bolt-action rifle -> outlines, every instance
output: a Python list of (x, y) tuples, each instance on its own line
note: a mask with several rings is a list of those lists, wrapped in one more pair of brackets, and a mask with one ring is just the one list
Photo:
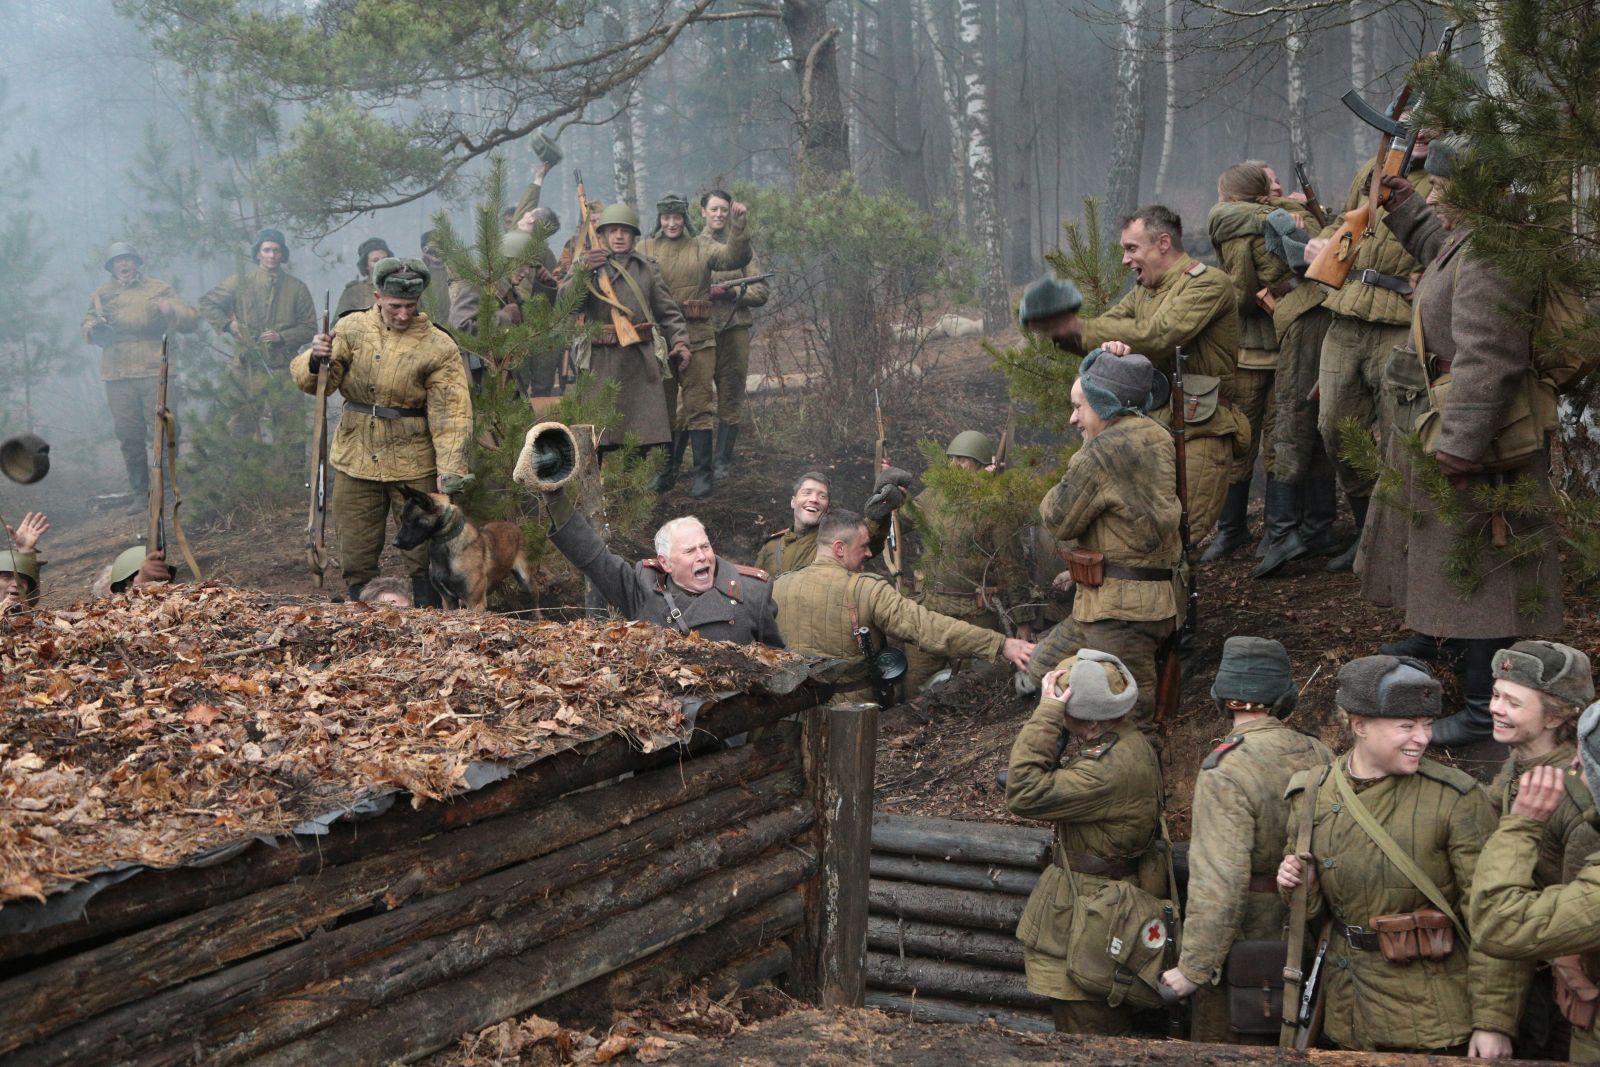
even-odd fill
[[(1366, 239), (1375, 236), (1379, 209), (1388, 203), (1391, 193), (1381, 182), (1387, 176), (1403, 176), (1409, 171), (1417, 140), (1417, 129), (1401, 120), (1408, 110), (1413, 92), (1409, 83), (1400, 90), (1387, 114), (1377, 112), (1352, 89), (1341, 99), (1351, 111), (1382, 134), (1370, 176), (1367, 197), (1353, 210), (1346, 213), (1338, 229), (1307, 270), (1306, 277), (1335, 289), (1342, 287), (1353, 268), (1357, 252)], [(1457, 25), (1452, 24), (1445, 31), (1436, 55), (1442, 59), (1449, 55)]]
[(1155, 722), (1159, 723), (1176, 713), (1180, 702), (1182, 678), (1180, 653), (1184, 641), (1192, 636), (1197, 625), (1198, 605), (1197, 574), (1193, 565), (1186, 466), (1186, 401), (1183, 382), (1183, 364), (1186, 357), (1180, 345), (1176, 350), (1172, 389), (1171, 427), (1174, 438), (1176, 457), (1176, 489), (1180, 505), (1179, 530), (1182, 548), (1182, 561), (1187, 574), (1187, 603), (1184, 623), (1173, 632), (1165, 643), (1156, 692)]
[[(618, 300), (612, 279), (602, 266), (594, 271), (588, 287), (589, 293), (608, 306), (618, 344), (625, 347), (640, 343), (641, 337), (633, 324), (630, 310)], [(577, 193), (580, 205), (580, 224), (577, 232), (575, 266), (581, 265), (581, 257), (590, 250), (603, 247), (590, 211), (581, 172), (575, 170)]]
[[(903, 579), (901, 528), (898, 509), (890, 513), (889, 531), (884, 550), (884, 559), (897, 590), (904, 593)], [(874, 401), (877, 432), (874, 461), (874, 477), (888, 466), (886, 447), (886, 423), (882, 409), (879, 390), (874, 388)]]
[(176, 481), (176, 461), (177, 433), (175, 416), (168, 407), (168, 383), (170, 366), (167, 335), (163, 335), (157, 394), (153, 448), (153, 466), (149, 482), (149, 510), (145, 548), (147, 553), (161, 553), (164, 560), (167, 546), (166, 501), (169, 471), (173, 501), (171, 509), (172, 530), (183, 558), (196, 580), (201, 580), (203, 576), (191, 552), (179, 519), (182, 500)]
[(1293, 164), (1298, 182), (1308, 211), (1319, 228), (1327, 226), (1327, 213), (1316, 193), (1306, 164), (1300, 160), (1295, 160)]
[[(329, 450), (326, 432), (326, 417), (330, 359), (318, 362), (316, 381), (315, 409), (308, 488), (310, 492), (307, 533), (307, 554), (308, 564), (320, 589), (323, 585), (327, 558), (325, 542), (328, 454)], [(325, 304), (321, 327), (323, 335), (331, 336), (329, 304), (331, 294), (325, 291)]]

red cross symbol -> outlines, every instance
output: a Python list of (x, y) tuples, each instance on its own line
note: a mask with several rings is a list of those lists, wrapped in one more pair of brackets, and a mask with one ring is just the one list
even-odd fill
[(1147, 945), (1155, 946), (1164, 942), (1166, 932), (1163, 923), (1158, 920), (1154, 920), (1145, 928), (1144, 939)]

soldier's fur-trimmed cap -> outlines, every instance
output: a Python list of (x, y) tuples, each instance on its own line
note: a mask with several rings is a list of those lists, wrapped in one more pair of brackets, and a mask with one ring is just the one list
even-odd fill
[(1067, 671), (1067, 687), (1070, 693), (1066, 706), (1066, 714), (1073, 718), (1086, 721), (1105, 721), (1124, 717), (1134, 708), (1138, 697), (1137, 683), (1126, 666), (1114, 655), (1085, 648), (1060, 663), (1056, 669)]
[(408, 300), (418, 299), (431, 281), (431, 271), (420, 259), (389, 257), (375, 264), (372, 271), (372, 282), (375, 290), (381, 295)]
[(1292, 711), (1297, 699), (1289, 657), (1283, 645), (1276, 640), (1250, 636), (1235, 636), (1227, 638), (1211, 692), (1212, 697), (1220, 701), (1234, 700), (1266, 705), (1280, 718)]
[(372, 252), (381, 250), (385, 253), (386, 257), (394, 255), (386, 240), (379, 237), (371, 237), (361, 242), (359, 246), (356, 260), (358, 268), (365, 270), (368, 258)]
[(1019, 324), (1025, 327), (1028, 322), (1078, 311), (1083, 303), (1082, 294), (1072, 281), (1046, 275), (1029, 284), (1022, 295), (1018, 312)]
[(1493, 676), (1526, 686), (1581, 707), (1595, 700), (1595, 691), (1589, 659), (1583, 652), (1563, 644), (1540, 640), (1525, 640), (1496, 651), (1492, 665)]
[(253, 239), (251, 254), (253, 259), (258, 256), (262, 244), (269, 241), (277, 243), (283, 249), (282, 263), (287, 264), (290, 258), (288, 245), (282, 231), (270, 227), (260, 229)]
[(1348, 714), (1372, 718), (1436, 718), (1441, 715), (1441, 692), (1439, 683), (1420, 660), (1389, 655), (1377, 655), (1359, 658), (1344, 665), (1338, 672), (1336, 704)]
[(1142, 413), (1166, 405), (1170, 398), (1170, 386), (1164, 375), (1158, 374), (1146, 356), (1135, 353), (1117, 358), (1099, 347), (1086, 356), (1079, 366), (1079, 382), (1087, 402), (1101, 419), (1110, 419), (1126, 413)]
[(1457, 157), (1467, 150), (1470, 146), (1468, 139), (1458, 133), (1431, 140), (1423, 166), (1426, 173), (1436, 177), (1451, 178)]
[(1578, 749), (1581, 759), (1585, 781), (1592, 793), (1600, 792), (1600, 702), (1589, 704), (1580, 717), (1577, 726)]

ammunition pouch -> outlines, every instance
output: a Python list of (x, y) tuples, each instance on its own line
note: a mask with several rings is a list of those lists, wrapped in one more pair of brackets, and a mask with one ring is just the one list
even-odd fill
[(1070, 576), (1075, 583), (1090, 588), (1097, 588), (1103, 584), (1105, 577), (1105, 558), (1103, 552), (1082, 548), (1073, 548), (1063, 554)]
[(711, 316), (712, 304), (710, 300), (689, 299), (682, 302), (681, 306), (685, 319), (689, 321), (704, 321), (709, 320)]
[(1454, 927), (1449, 917), (1437, 909), (1427, 908), (1412, 912), (1375, 916), (1371, 921), (1371, 929), (1377, 936), (1379, 950), (1387, 961), (1393, 963), (1408, 963), (1417, 959), (1441, 960), (1450, 957), (1455, 943)]
[[(611, 347), (617, 347), (619, 342), (615, 327), (606, 325), (592, 343)], [(647, 322), (634, 324), (642, 343), (649, 343), (655, 331), (653, 325)]]
[(1197, 374), (1185, 374), (1184, 379), (1184, 410), (1183, 415), (1185, 424), (1196, 424), (1208, 422), (1216, 412), (1221, 400), (1220, 386), (1221, 378)]
[[(1493, 439), (1478, 460), (1486, 473), (1503, 473), (1518, 468), (1546, 450), (1550, 434), (1559, 426), (1557, 394), (1552, 386), (1536, 378), (1531, 370), (1526, 372), (1509, 399)], [(1442, 428), (1442, 417), (1451, 386), (1451, 375), (1447, 370), (1431, 383), (1429, 388), (1430, 404), (1418, 417), (1415, 426), (1425, 453), (1431, 455), (1437, 450)]]
[(1581, 956), (1569, 955), (1551, 959), (1551, 966), (1555, 1003), (1563, 1018), (1577, 1030), (1593, 1030), (1600, 1003), (1600, 990), (1589, 978), (1583, 968)]
[(1226, 990), (1229, 1027), (1234, 1031), (1246, 1034), (1279, 1034), (1281, 1030), (1284, 980), (1284, 964), (1288, 950), (1287, 943), (1279, 940), (1240, 940), (1231, 946), (1223, 967), (1223, 980)]

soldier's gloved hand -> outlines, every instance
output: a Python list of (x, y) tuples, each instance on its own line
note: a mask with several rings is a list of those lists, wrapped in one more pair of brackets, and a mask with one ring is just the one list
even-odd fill
[(1459, 490), (1466, 490), (1469, 486), (1468, 476), (1484, 471), (1483, 465), (1478, 462), (1460, 458), (1441, 450), (1435, 452), (1434, 457), (1441, 471), (1454, 487)]
[(720, 300), (730, 299), (732, 291), (729, 287), (720, 285), (712, 285), (709, 290), (709, 295), (710, 299), (715, 301)]
[(456, 474), (442, 473), (437, 476), (438, 491), (448, 496), (452, 496), (462, 491), (475, 481), (475, 476), (469, 473), (464, 475)]
[(1411, 198), (1416, 192), (1415, 186), (1407, 179), (1398, 175), (1389, 175), (1380, 179), (1380, 184), (1391, 192), (1387, 206), (1392, 209), (1400, 206)]
[(886, 520), (892, 512), (904, 504), (913, 475), (901, 468), (888, 467), (878, 472), (873, 493), (863, 507), (864, 515), (871, 521), (880, 522)]

